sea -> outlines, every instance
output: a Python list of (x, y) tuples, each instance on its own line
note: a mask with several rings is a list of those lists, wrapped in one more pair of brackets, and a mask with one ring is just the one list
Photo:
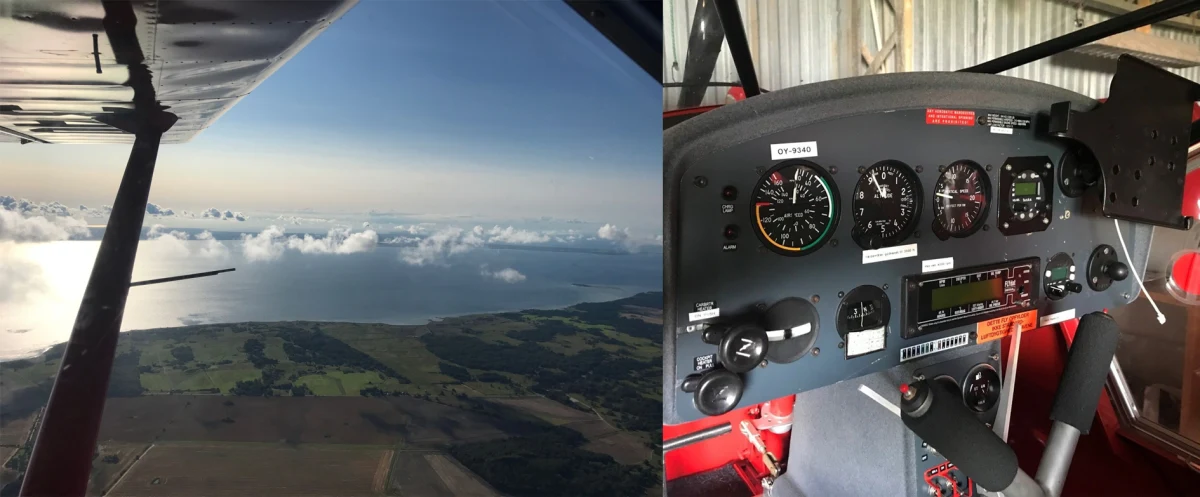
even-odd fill
[[(422, 324), (433, 319), (470, 314), (558, 308), (578, 303), (614, 300), (642, 292), (662, 290), (662, 252), (625, 254), (537, 251), (514, 248), (480, 248), (417, 267), (401, 260), (401, 248), (381, 246), (370, 252), (346, 254), (306, 254), (290, 250), (274, 261), (248, 261), (240, 254), (241, 241), (220, 241), (230, 252), (224, 259), (198, 256), (201, 242), (187, 241), (188, 251), (175, 244), (141, 243), (132, 281), (153, 279), (233, 267), (234, 272), (193, 279), (130, 288), (121, 331), (228, 322), (305, 320), (402, 324)], [(0, 361), (27, 357), (68, 339), (99, 245), (99, 241), (67, 241), (44, 243), (0, 244)], [(510, 267), (525, 278), (514, 283), (497, 278), (494, 274)]]

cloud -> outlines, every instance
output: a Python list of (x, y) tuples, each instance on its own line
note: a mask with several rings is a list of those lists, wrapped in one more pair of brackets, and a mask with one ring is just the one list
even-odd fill
[[(208, 231), (204, 231), (192, 238), (185, 232), (177, 230), (168, 231), (161, 225), (157, 224), (152, 226), (147, 235), (147, 240), (156, 247), (178, 257), (186, 257), (192, 255), (195, 248), (194, 254), (202, 258), (224, 260), (229, 256), (229, 249), (219, 241)], [(190, 238), (196, 240), (189, 243)]]
[(598, 237), (602, 239), (616, 241), (623, 241), (629, 238), (631, 233), (628, 228), (620, 229), (614, 225), (610, 224), (604, 224), (598, 231)]
[(156, 224), (152, 226), (147, 234), (147, 241), (156, 247), (168, 252), (172, 255), (179, 257), (185, 257), (189, 255), (190, 251), (186, 243), (189, 238), (188, 233), (181, 231), (167, 231), (163, 225)]
[(398, 225), (393, 228), (395, 231), (404, 232), (411, 234), (424, 234), (430, 232), (437, 225), (434, 223), (416, 223), (418, 224), (406, 225)]
[(294, 250), (304, 254), (349, 254), (373, 251), (379, 244), (378, 235), (373, 229), (354, 233), (344, 228), (336, 228), (329, 231), (325, 237), (319, 239), (307, 233), (302, 237), (295, 236), (285, 237), (283, 228), (272, 225), (257, 235), (243, 234), (242, 252), (247, 261), (270, 261), (279, 259), (286, 250)]
[(250, 262), (260, 261), (269, 261), (276, 260), (282, 256), (285, 248), (282, 242), (284, 232), (282, 228), (272, 225), (257, 235), (243, 234), (242, 254)]
[[(22, 251), (16, 249), (16, 244), (10, 241), (0, 241), (0, 261), (5, 261), (0, 266), (0, 302), (19, 302), (31, 296), (36, 292), (41, 292), (47, 289), (41, 265), (24, 259), (21, 255)], [(0, 216), (6, 211), (0, 210)]]
[(309, 224), (327, 224), (333, 222), (332, 220), (323, 218), (315, 218), (279, 215), (276, 219), (286, 224), (296, 225)]
[(507, 268), (493, 272), (488, 270), (486, 265), (481, 267), (481, 275), (485, 277), (496, 279), (510, 284), (524, 281), (527, 279), (525, 275), (512, 268)]
[(20, 199), (10, 196), (0, 196), (0, 207), (4, 210), (13, 211), (21, 214), (27, 217), (40, 216), (47, 217), (51, 216), (68, 217), (71, 215), (70, 210), (67, 206), (56, 201), (48, 203), (41, 203), (30, 201), (26, 199)]
[(146, 207), (147, 213), (152, 215), (165, 217), (172, 216), (176, 213), (173, 210), (168, 208), (164, 208), (158, 205), (153, 203), (147, 202)]
[(484, 239), (478, 235), (483, 229), (477, 226), (474, 230), (468, 231), (454, 227), (445, 228), (420, 240), (415, 247), (407, 247), (401, 250), (401, 259), (409, 264), (419, 266), (430, 264), (443, 264), (446, 258), (473, 250), (484, 245)]
[(619, 228), (612, 224), (604, 224), (597, 232), (597, 238), (612, 241), (618, 243), (626, 250), (630, 252), (636, 252), (644, 247), (651, 246), (662, 246), (663, 240), (661, 235), (650, 237), (644, 237), (636, 235), (628, 228)]
[(220, 219), (222, 216), (221, 211), (215, 208), (210, 208), (202, 212), (202, 217), (207, 218), (215, 218)]
[(496, 226), (487, 232), (488, 237), (488, 242), (493, 243), (523, 244), (542, 243), (550, 241), (551, 237), (546, 234), (533, 231), (517, 229), (511, 226), (504, 228)]
[(21, 242), (42, 242), (66, 240), (74, 238), (86, 238), (90, 233), (84, 220), (72, 217), (58, 216), (47, 217), (40, 215), (28, 216), (22, 213), (0, 208), (0, 240), (5, 240)]

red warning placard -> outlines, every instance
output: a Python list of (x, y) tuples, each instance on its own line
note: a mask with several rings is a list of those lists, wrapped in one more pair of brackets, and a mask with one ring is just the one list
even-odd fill
[(977, 323), (977, 344), (981, 344), (987, 342), (1003, 338), (1012, 335), (1015, 328), (1014, 324), (1020, 322), (1022, 332), (1036, 328), (1037, 314), (1037, 309), (1024, 312)]
[(975, 111), (927, 108), (925, 120), (926, 124), (939, 125), (967, 126), (971, 126), (975, 125)]

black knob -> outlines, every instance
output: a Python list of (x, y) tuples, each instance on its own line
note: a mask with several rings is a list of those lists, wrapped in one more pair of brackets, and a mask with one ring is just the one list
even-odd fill
[(1071, 293), (1081, 293), (1083, 288), (1082, 284), (1074, 282), (1067, 282), (1064, 286), (1065, 291)]
[(702, 413), (709, 416), (715, 416), (724, 414), (736, 407), (742, 395), (744, 388), (744, 383), (739, 375), (724, 369), (718, 368), (709, 371), (700, 378), (694, 396), (694, 402), (697, 409)]
[(1121, 281), (1127, 278), (1129, 274), (1129, 270), (1127, 265), (1119, 261), (1115, 261), (1107, 265), (1104, 269), (1104, 273), (1109, 276), (1112, 280)]
[(688, 393), (695, 393), (699, 388), (700, 382), (703, 377), (701, 374), (694, 374), (686, 376), (681, 385), (681, 391)]
[(717, 356), (718, 361), (728, 370), (737, 373), (747, 372), (758, 366), (767, 354), (768, 338), (764, 329), (759, 326), (751, 324), (741, 324), (724, 333), (718, 345)]

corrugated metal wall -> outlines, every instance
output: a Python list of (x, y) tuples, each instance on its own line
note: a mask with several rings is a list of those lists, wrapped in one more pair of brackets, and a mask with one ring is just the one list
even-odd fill
[[(1085, 8), (1079, 10), (1077, 1), (1051, 0), (914, 0), (914, 66), (921, 71), (952, 71), (990, 59), (1077, 29), (1077, 15), (1087, 26), (1113, 16)], [(776, 89), (855, 75), (838, 73), (847, 57), (857, 59), (859, 48), (838, 46), (839, 13), (850, 8), (850, 0), (739, 0), (751, 45), (758, 44), (756, 67), (763, 88)], [(1105, 97), (1117, 61), (1073, 53), (1065, 53), (1002, 73), (1059, 86), (1093, 97)], [(696, 0), (665, 0), (664, 82), (681, 82), (689, 32), (696, 7)], [(878, 46), (868, 6), (872, 0), (861, 0), (860, 42), (873, 49)], [(1189, 43), (1200, 44), (1200, 28), (1193, 30), (1154, 26), (1153, 34)], [(724, 50), (711, 81), (736, 82), (736, 70)], [(888, 7), (879, 6), (882, 38), (892, 31), (894, 15)], [(725, 88), (710, 89), (704, 104), (719, 103), (724, 100)], [(677, 99), (678, 89), (664, 89), (664, 108), (673, 108)], [(1171, 71), (1200, 82), (1200, 67)], [(886, 72), (895, 70), (890, 60)]]

